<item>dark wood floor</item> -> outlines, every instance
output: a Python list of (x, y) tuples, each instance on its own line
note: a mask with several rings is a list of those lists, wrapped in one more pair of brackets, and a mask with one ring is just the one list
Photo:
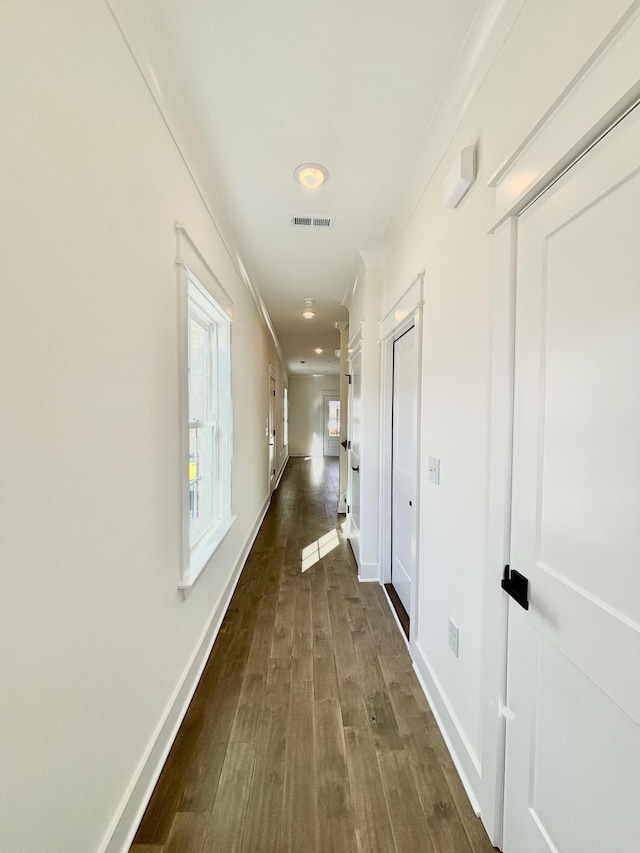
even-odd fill
[(488, 853), (493, 850), (479, 820), (474, 815), (411, 666), (409, 655), (380, 585), (358, 583), (355, 564), (336, 512), (338, 481), (337, 460), (291, 459), (247, 562), (201, 680), (135, 838), (131, 853), (281, 853), (377, 853)]

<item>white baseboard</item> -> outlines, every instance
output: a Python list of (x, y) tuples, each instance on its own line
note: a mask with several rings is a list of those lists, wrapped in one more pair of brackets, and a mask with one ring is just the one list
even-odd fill
[(481, 765), (457, 719), (438, 681), (429, 664), (420, 643), (412, 642), (414, 669), (451, 756), (476, 816), (481, 817), (480, 801), (481, 777)]
[(361, 563), (359, 566), (358, 580), (361, 582), (379, 582), (380, 571), (378, 563)]
[(276, 482), (274, 488), (274, 492), (278, 487), (286, 468), (287, 464), (289, 460), (289, 456), (287, 456), (283, 462), (276, 478)]
[(195, 650), (135, 773), (112, 822), (99, 848), (97, 853), (127, 853), (151, 796), (204, 669), (244, 565), (270, 504), (271, 498), (267, 497), (249, 534), (224, 589), (221, 593)]

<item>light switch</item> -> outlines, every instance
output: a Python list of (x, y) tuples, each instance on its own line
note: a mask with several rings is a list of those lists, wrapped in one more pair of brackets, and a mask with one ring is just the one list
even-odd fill
[(428, 459), (428, 479), (436, 484), (440, 484), (440, 458), (430, 457)]

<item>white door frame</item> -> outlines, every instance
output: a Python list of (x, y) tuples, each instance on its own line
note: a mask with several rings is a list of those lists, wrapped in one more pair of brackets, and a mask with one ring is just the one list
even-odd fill
[(379, 546), (381, 573), (380, 583), (385, 584), (391, 582), (391, 547), (392, 541), (391, 518), (393, 378), (393, 351), (394, 341), (411, 328), (415, 327), (416, 341), (416, 356), (418, 361), (417, 382), (417, 435), (415, 480), (416, 486), (415, 505), (416, 531), (416, 551), (411, 600), (410, 625), (410, 650), (413, 658), (413, 644), (417, 635), (418, 617), (419, 560), (420, 546), (420, 462), (422, 352), (423, 274), (420, 273), (400, 298), (389, 310), (380, 322), (381, 380), (380, 505), (380, 539)]
[(483, 600), (482, 719), (482, 784), (480, 788), (480, 805), (483, 822), (494, 845), (501, 847), (503, 823), (506, 669), (508, 614), (507, 597), (500, 588), (504, 565), (509, 563), (514, 354), (515, 350), (515, 265), (517, 246), (517, 217), (640, 101), (640, 0), (635, 0), (629, 10), (601, 43), (557, 101), (491, 178), (488, 186), (496, 188), (496, 218), (491, 231), (495, 236), (492, 299), (492, 346), (490, 454), (485, 585)]
[[(277, 427), (276, 429), (277, 417), (276, 403), (277, 395), (277, 371), (273, 365), (269, 363), (269, 377), (268, 381), (269, 395), (268, 420), (268, 438), (269, 442), (268, 449), (269, 479), (269, 494), (273, 493), (277, 479)], [(274, 384), (273, 395), (271, 392), (271, 379)]]
[[(351, 462), (351, 450), (353, 430), (352, 421), (354, 411), (353, 398), (353, 362), (358, 356), (362, 365), (362, 331), (360, 325), (349, 343), (348, 375), (349, 379), (348, 396), (347, 460), (348, 464), (347, 491), (347, 505), (348, 509), (345, 528), (345, 535), (347, 539), (351, 539), (352, 529), (353, 485), (353, 478)], [(358, 564), (358, 571), (360, 572), (359, 542), (358, 544), (358, 552), (355, 556)], [(362, 519), (360, 514), (358, 532), (359, 537)], [(362, 436), (360, 434), (360, 453)], [(360, 409), (363, 404), (360, 399)], [(361, 499), (359, 505), (361, 510)]]

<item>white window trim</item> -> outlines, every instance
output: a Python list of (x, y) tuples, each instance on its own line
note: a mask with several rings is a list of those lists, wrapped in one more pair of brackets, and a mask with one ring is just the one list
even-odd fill
[[(186, 593), (192, 588), (229, 532), (237, 516), (232, 513), (232, 437), (231, 352), (232, 301), (183, 228), (178, 226), (179, 315), (180, 387), (182, 437), (180, 467), (180, 478), (182, 493), (182, 536), (181, 561), (178, 588)], [(218, 476), (221, 483), (221, 514), (200, 536), (192, 547), (190, 541), (190, 504), (188, 470), (189, 458), (188, 322), (189, 318), (190, 289), (196, 306), (216, 319), (216, 347), (228, 365), (218, 376), (216, 383), (218, 393), (227, 397), (228, 419), (218, 424), (217, 444), (221, 451), (218, 455)]]

